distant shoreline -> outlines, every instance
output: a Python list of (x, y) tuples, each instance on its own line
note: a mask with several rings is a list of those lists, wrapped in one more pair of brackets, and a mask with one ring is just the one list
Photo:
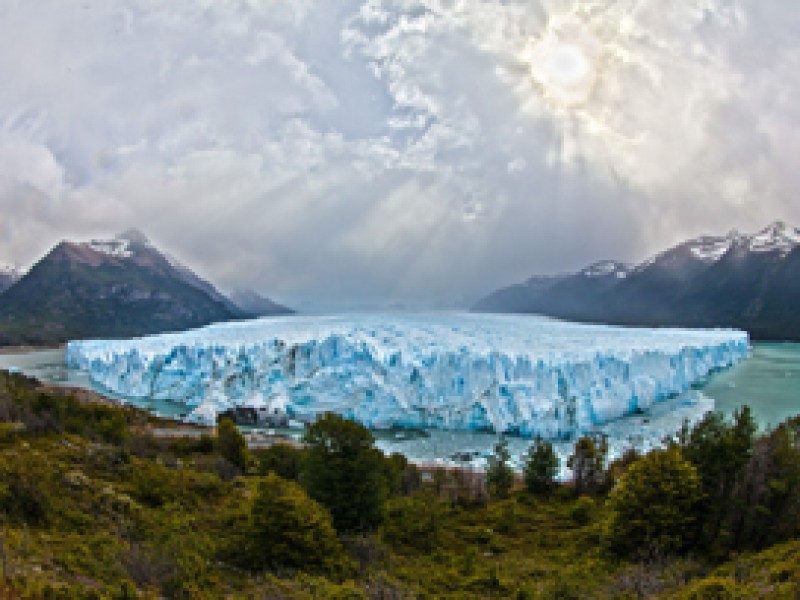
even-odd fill
[(59, 344), (37, 345), (20, 345), (0, 346), (0, 355), (19, 354), (30, 352), (50, 350), (58, 350), (63, 349), (67, 346), (64, 342)]

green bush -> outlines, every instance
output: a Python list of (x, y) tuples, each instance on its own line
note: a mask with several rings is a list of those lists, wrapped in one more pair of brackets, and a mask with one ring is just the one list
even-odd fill
[(259, 474), (264, 475), (273, 472), (286, 480), (298, 481), (305, 453), (303, 449), (294, 447), (283, 443), (276, 443), (268, 448), (258, 451), (257, 455)]
[(259, 485), (257, 494), (253, 502), (248, 526), (241, 531), (240, 540), (245, 566), (251, 569), (264, 569), (291, 568), (312, 571), (332, 572), (343, 564), (343, 552), (332, 524), (331, 517), (327, 510), (309, 497), (298, 484), (285, 480), (270, 472)]
[(427, 553), (433, 552), (440, 545), (440, 530), (444, 509), (439, 500), (429, 493), (394, 499), (387, 504), (386, 517), (381, 529), (381, 536), (384, 541), (397, 550), (411, 549)]
[(697, 538), (698, 519), (702, 506), (703, 497), (700, 478), (694, 466), (683, 458), (678, 448), (653, 451), (632, 465), (620, 479), (610, 495), (608, 502), (609, 514), (605, 535), (606, 542), (613, 549), (623, 554), (632, 555), (642, 551), (670, 553), (683, 551), (690, 547)]
[(577, 525), (587, 525), (590, 521), (597, 509), (596, 503), (591, 497), (585, 496), (581, 496), (574, 503), (570, 510), (570, 516)]
[(712, 576), (695, 583), (688, 588), (682, 596), (682, 600), (734, 600), (738, 598), (735, 583), (728, 579), (714, 576)]

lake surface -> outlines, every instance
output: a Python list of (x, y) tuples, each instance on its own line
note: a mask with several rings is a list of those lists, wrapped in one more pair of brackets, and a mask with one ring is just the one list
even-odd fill
[[(745, 404), (750, 406), (761, 429), (776, 425), (791, 416), (800, 414), (800, 343), (754, 343), (750, 358), (729, 370), (715, 374), (698, 389), (705, 395), (713, 399), (715, 409), (728, 414)], [(481, 464), (481, 456), (490, 453), (498, 438), (493, 434), (468, 432), (429, 431), (425, 432), (375, 432), (379, 447), (388, 452), (401, 452), (418, 461), (431, 462), (446, 459), (459, 452), (474, 452), (478, 458), (472, 464)], [(0, 355), (0, 369), (15, 369), (46, 382), (94, 389), (85, 373), (65, 368), (64, 350), (44, 350), (17, 354)], [(185, 413), (186, 407), (178, 402), (137, 400), (132, 403), (167, 417), (175, 417)], [(516, 461), (531, 443), (528, 439), (509, 438), (509, 450)], [(646, 426), (650, 419), (650, 414), (619, 420), (618, 424)], [(556, 444), (559, 454), (566, 456), (571, 451), (572, 441)], [(663, 412), (669, 407), (662, 405)]]

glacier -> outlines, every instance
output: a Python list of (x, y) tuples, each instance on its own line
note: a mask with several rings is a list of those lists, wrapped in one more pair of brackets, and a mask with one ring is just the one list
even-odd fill
[(729, 367), (749, 356), (749, 340), (745, 331), (729, 330), (645, 329), (571, 323), (536, 316), (457, 313), (369, 314), (275, 317), (215, 324), (194, 330), (125, 340), (83, 340), (66, 344), (66, 366), (84, 371), (95, 387), (127, 400), (173, 400), (187, 405), (187, 419), (212, 424), (218, 413), (236, 405), (261, 406), (299, 422), (312, 422), (317, 414), (332, 411), (376, 429), (417, 428), (491, 432), (564, 439), (651, 409), (654, 405), (687, 392), (714, 371)]

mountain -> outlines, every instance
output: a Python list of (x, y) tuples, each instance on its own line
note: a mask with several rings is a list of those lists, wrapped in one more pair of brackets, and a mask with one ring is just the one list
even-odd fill
[(778, 221), (756, 233), (748, 235), (733, 231), (724, 236), (704, 236), (690, 240), (669, 249), (634, 267), (608, 261), (597, 263), (577, 273), (549, 278), (538, 278), (494, 292), (476, 304), (472, 309), (480, 311), (535, 313), (572, 320), (646, 326), (731, 327), (747, 329), (755, 339), (785, 339), (800, 340), (800, 238), (800, 230)]
[(255, 316), (262, 316), (285, 315), (292, 314), (296, 311), (279, 304), (251, 290), (237, 290), (230, 293), (230, 301), (240, 310)]
[(0, 266), (0, 295), (4, 292), (22, 277), (22, 273), (14, 267)]
[(63, 241), (57, 245), (8, 290), (0, 296), (0, 345), (19, 344), (52, 344), (72, 339), (98, 337), (126, 337), (197, 327), (213, 322), (254, 316), (235, 305), (216, 290), (213, 285), (159, 252), (140, 231), (130, 230), (110, 240), (95, 240), (83, 243)]

